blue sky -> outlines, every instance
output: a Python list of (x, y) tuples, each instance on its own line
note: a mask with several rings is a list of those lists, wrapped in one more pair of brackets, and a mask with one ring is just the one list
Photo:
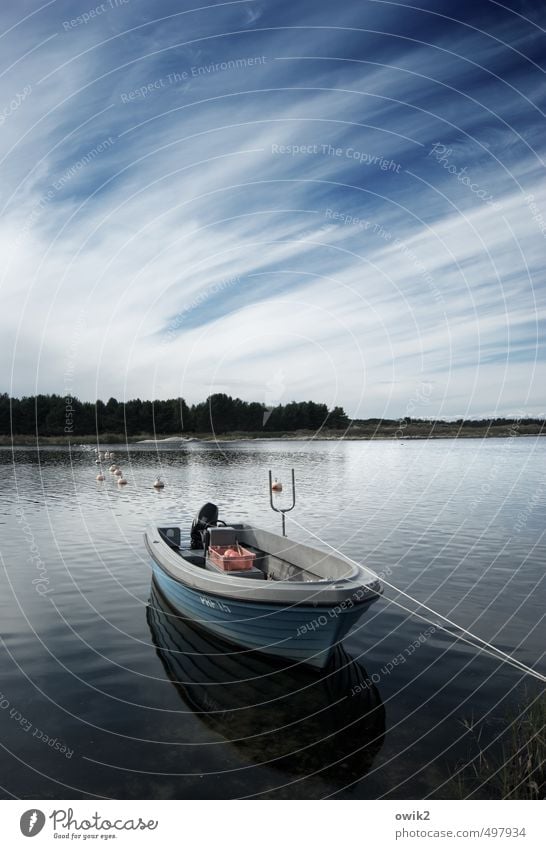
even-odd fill
[(544, 168), (544, 70), (546, 14), (537, 3), (457, 2), (279, 2), (259, 0), (210, 4), (117, 0), (38, 3), (9, 1), (0, 10), (1, 269), (0, 284), (0, 389), (14, 395), (70, 391), (84, 399), (183, 396), (192, 403), (217, 390), (272, 405), (302, 398), (343, 405), (353, 417), (544, 415), (546, 199)]

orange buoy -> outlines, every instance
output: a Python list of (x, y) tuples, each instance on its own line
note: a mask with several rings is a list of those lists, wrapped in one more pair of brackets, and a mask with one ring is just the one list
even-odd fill
[(275, 478), (273, 483), (271, 487), (272, 491), (278, 492), (282, 492), (283, 487), (281, 482), (279, 481)]
[(101, 473), (100, 473), (96, 476), (96, 480), (99, 481), (104, 481), (105, 479), (104, 475)]
[(154, 482), (153, 487), (157, 489), (165, 488), (164, 487), (165, 485), (163, 481), (158, 477)]

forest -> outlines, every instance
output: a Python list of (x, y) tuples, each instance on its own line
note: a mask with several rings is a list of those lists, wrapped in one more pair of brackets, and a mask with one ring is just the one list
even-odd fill
[(189, 405), (181, 398), (155, 401), (135, 399), (124, 402), (111, 398), (107, 401), (86, 402), (74, 397), (54, 394), (12, 398), (6, 393), (0, 395), (0, 440), (5, 444), (15, 437), (42, 437), (47, 440), (71, 441), (73, 437), (109, 437), (118, 442), (134, 437), (162, 437), (174, 435), (198, 435), (206, 438), (220, 435), (251, 434), (256, 436), (281, 435), (289, 436), (296, 432), (353, 439), (395, 438), (399, 439), (457, 437), (514, 437), (545, 433), (545, 418), (495, 418), (450, 420), (403, 417), (399, 419), (373, 418), (351, 420), (340, 405), (329, 409), (326, 404), (310, 401), (292, 402), (271, 408), (260, 402), (249, 402), (221, 393), (212, 394), (203, 402)]
[(327, 405), (311, 401), (293, 402), (271, 408), (259, 402), (249, 402), (220, 393), (209, 396), (204, 402), (189, 406), (182, 398), (154, 401), (135, 399), (124, 402), (111, 398), (105, 403), (101, 399), (94, 402), (81, 401), (75, 397), (54, 394), (12, 398), (6, 393), (0, 395), (0, 435), (80, 436), (100, 433), (133, 435), (148, 434), (175, 434), (188, 433), (213, 434), (238, 432), (316, 430), (322, 427), (335, 430), (345, 429), (349, 424), (349, 419), (341, 406), (328, 410)]

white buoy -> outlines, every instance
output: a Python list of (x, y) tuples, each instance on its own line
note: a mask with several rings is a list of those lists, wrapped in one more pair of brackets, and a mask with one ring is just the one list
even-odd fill
[(95, 462), (96, 465), (101, 465), (101, 461), (100, 459), (96, 459)]
[(114, 452), (110, 452), (110, 459), (115, 459), (115, 455), (116, 456)]
[(96, 476), (96, 480), (99, 481), (104, 481), (105, 479), (104, 475), (101, 473), (100, 473)]
[(121, 477), (123, 476), (123, 473), (121, 469), (120, 468), (116, 468), (114, 472), (114, 475)]
[(104, 452), (104, 458), (105, 460), (110, 459), (110, 455), (109, 452)]
[(112, 464), (109, 468), (109, 471), (112, 473), (116, 472), (117, 466), (116, 464)]
[(128, 483), (126, 479), (122, 476), (120, 478), (119, 476), (117, 483), (120, 485), (125, 485)]
[(159, 477), (153, 482), (153, 487), (157, 489), (163, 489), (165, 485), (163, 481), (162, 481), (160, 477)]

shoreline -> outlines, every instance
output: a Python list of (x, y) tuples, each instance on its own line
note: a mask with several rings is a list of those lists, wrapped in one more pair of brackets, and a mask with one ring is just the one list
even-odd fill
[(285, 433), (257, 434), (234, 433), (214, 435), (206, 434), (198, 434), (190, 436), (168, 435), (156, 436), (142, 434), (126, 437), (121, 434), (84, 435), (80, 437), (66, 436), (46, 436), (40, 437), (28, 435), (0, 436), (0, 447), (6, 448), (60, 446), (72, 447), (105, 445), (132, 446), (137, 445), (182, 447), (186, 445), (223, 443), (228, 442), (265, 442), (272, 441), (295, 442), (349, 442), (396, 441), (401, 442), (449, 439), (466, 439), (519, 438), (545, 436), (546, 431), (537, 427), (526, 427), (525, 432), (517, 431), (511, 426), (487, 428), (471, 428), (455, 431), (397, 434), (392, 432), (360, 433), (326, 432), (318, 435), (314, 432), (296, 432), (290, 435)]

